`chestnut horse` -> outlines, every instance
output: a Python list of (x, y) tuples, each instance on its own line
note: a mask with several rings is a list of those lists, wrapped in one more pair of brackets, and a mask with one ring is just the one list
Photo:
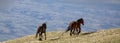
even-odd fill
[(73, 33), (74, 35), (76, 31), (78, 36), (81, 31), (81, 24), (84, 25), (84, 21), (83, 18), (81, 18), (76, 21), (70, 22), (69, 26), (67, 28), (66, 32), (70, 31), (70, 35), (71, 37)]
[(36, 34), (36, 39), (39, 33), (39, 40), (42, 40), (42, 35), (44, 32), (45, 39), (46, 41), (46, 30), (47, 26), (46, 23), (43, 23), (42, 26), (39, 26), (37, 31)]

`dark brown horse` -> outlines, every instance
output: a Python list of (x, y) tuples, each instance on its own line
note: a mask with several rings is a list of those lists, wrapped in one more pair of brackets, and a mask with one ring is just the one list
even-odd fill
[(42, 26), (39, 26), (37, 31), (36, 34), (36, 39), (39, 33), (39, 40), (42, 40), (42, 35), (44, 32), (45, 39), (46, 41), (46, 30), (47, 26), (46, 23), (43, 23)]
[(66, 31), (66, 32), (70, 31), (70, 35), (71, 37), (73, 33), (74, 35), (76, 31), (78, 35), (81, 31), (81, 24), (84, 25), (84, 21), (83, 18), (81, 18), (76, 21), (70, 22), (70, 23)]

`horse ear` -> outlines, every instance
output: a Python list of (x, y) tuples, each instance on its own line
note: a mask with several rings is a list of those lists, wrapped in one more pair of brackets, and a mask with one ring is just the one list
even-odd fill
[(84, 18), (79, 18), (82, 19)]

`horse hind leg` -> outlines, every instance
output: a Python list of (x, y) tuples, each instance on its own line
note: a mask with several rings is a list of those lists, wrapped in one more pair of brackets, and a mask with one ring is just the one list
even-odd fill
[(74, 28), (72, 34), (76, 35), (77, 30), (75, 29), (77, 28)]
[(73, 33), (75, 35), (77, 35), (78, 32), (77, 28), (74, 28)]
[(70, 36), (72, 36), (73, 32), (72, 33), (72, 28), (70, 31)]

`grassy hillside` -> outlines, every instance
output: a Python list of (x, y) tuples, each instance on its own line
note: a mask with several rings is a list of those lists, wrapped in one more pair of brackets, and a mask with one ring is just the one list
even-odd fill
[(69, 36), (69, 32), (64, 34), (65, 35), (61, 36), (62, 32), (48, 32), (47, 35), (47, 40), (39, 41), (37, 41), (39, 40), (35, 38), (35, 35), (31, 35), (16, 39), (3, 42), (1, 43), (120, 43), (120, 28), (116, 29), (104, 30), (102, 30), (95, 32), (91, 32), (87, 33), (83, 32), (78, 36), (71, 36), (73, 37)]

